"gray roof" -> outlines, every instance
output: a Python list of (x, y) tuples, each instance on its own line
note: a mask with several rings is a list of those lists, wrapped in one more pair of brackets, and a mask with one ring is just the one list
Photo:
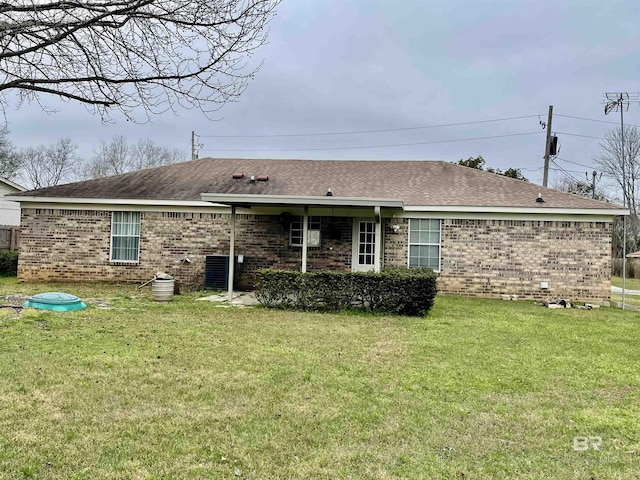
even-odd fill
[[(206, 158), (119, 175), (23, 192), (15, 196), (91, 199), (182, 200), (200, 201), (201, 193), (311, 196), (323, 196), (330, 187), (335, 197), (401, 198), (406, 206), (514, 207), (589, 209), (605, 209), (620, 208), (615, 205), (542, 187), (538, 185), (441, 161), (344, 161), (241, 159), (217, 159)], [(268, 181), (250, 182), (251, 176), (268, 176)], [(536, 203), (536, 198), (540, 192), (546, 203)], [(232, 178), (235, 173), (244, 174), (244, 178), (237, 179)]]

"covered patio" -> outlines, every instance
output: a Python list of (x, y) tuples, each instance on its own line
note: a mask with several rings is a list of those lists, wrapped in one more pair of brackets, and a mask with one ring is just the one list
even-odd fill
[(384, 234), (383, 227), (383, 219), (392, 217), (403, 212), (405, 203), (400, 199), (351, 197), (335, 197), (329, 189), (325, 196), (299, 196), (279, 195), (202, 193), (201, 200), (213, 204), (229, 206), (231, 210), (229, 248), (228, 299), (231, 303), (233, 298), (236, 250), (236, 218), (239, 212), (260, 215), (278, 216), (285, 218), (302, 217), (301, 227), (299, 231), (301, 252), (300, 271), (307, 272), (310, 247), (318, 246), (322, 240), (320, 229), (310, 229), (310, 219), (317, 217), (340, 217), (352, 219), (353, 225), (351, 270), (356, 271), (370, 271), (379, 272), (382, 266)]

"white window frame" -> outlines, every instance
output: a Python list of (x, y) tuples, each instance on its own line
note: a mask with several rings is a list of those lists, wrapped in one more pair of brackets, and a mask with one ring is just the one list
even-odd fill
[[(438, 263), (437, 268), (433, 268), (434, 272), (439, 272), (441, 267), (441, 252), (442, 230), (442, 220), (437, 218), (410, 218), (409, 221), (407, 236), (407, 266), (410, 268), (419, 268), (417, 267), (411, 267), (411, 246), (436, 246), (438, 249)], [(411, 223), (415, 221), (422, 221), (420, 220), (434, 221), (438, 221), (439, 229), (438, 233), (438, 237), (439, 241), (437, 243), (429, 242), (411, 242)]]
[[(303, 216), (293, 217), (289, 227), (289, 245), (292, 247), (302, 247), (302, 242)], [(308, 237), (308, 247), (319, 247), (321, 243), (320, 233), (321, 227), (321, 217), (317, 216), (308, 216), (308, 232), (317, 231), (317, 237), (310, 235)], [(299, 243), (294, 243), (294, 237), (299, 239)], [(313, 241), (317, 238), (317, 243)]]
[[(110, 246), (109, 258), (110, 262), (119, 263), (125, 263), (134, 264), (139, 263), (140, 255), (140, 240), (141, 218), (141, 212), (123, 211), (113, 211), (111, 217)], [(136, 259), (134, 260), (120, 259), (114, 258), (114, 238), (137, 238), (137, 242)], [(120, 216), (125, 213), (130, 214), (137, 214), (137, 235), (120, 235), (114, 234), (114, 223), (116, 223), (116, 217)], [(132, 221), (130, 224), (134, 224)]]

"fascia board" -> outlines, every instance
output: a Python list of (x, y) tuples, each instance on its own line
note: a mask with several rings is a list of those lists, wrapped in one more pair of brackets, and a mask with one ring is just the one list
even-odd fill
[(31, 203), (44, 204), (48, 203), (81, 204), (88, 204), (93, 205), (97, 204), (106, 205), (142, 205), (165, 206), (205, 207), (217, 206), (222, 207), (226, 205), (213, 205), (211, 202), (203, 201), (162, 200), (132, 199), (85, 198), (57, 197), (23, 196), (13, 195), (6, 195), (5, 199), (23, 203)]
[(258, 206), (267, 205), (296, 205), (321, 206), (373, 207), (377, 206), (388, 208), (403, 208), (403, 201), (399, 199), (358, 197), (311, 196), (269, 195), (233, 194), (213, 194), (203, 193), (201, 196), (202, 200), (224, 204), (231, 204), (254, 205)]
[(8, 179), (0, 177), (0, 182), (4, 183), (20, 192), (22, 192), (26, 191), (26, 188)]
[(507, 207), (475, 206), (404, 206), (405, 213), (418, 212), (447, 212), (470, 213), (502, 213), (525, 214), (552, 215), (590, 215), (613, 216), (629, 215), (631, 210), (620, 208), (562, 208), (542, 207), (538, 208), (526, 207)]

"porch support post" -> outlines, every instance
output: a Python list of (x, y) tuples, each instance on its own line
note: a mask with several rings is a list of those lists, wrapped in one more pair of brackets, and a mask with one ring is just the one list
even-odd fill
[(379, 273), (381, 269), (382, 243), (381, 212), (381, 208), (378, 206), (374, 207), (375, 219), (375, 244), (374, 267), (374, 272)]
[(230, 304), (232, 303), (233, 295), (234, 267), (235, 269), (235, 234), (236, 212), (236, 206), (231, 204), (230, 232), (229, 262), (228, 277), (228, 300)]
[(304, 210), (302, 230), (302, 259), (301, 272), (306, 274), (307, 268), (307, 261), (308, 239), (308, 206), (304, 206)]

